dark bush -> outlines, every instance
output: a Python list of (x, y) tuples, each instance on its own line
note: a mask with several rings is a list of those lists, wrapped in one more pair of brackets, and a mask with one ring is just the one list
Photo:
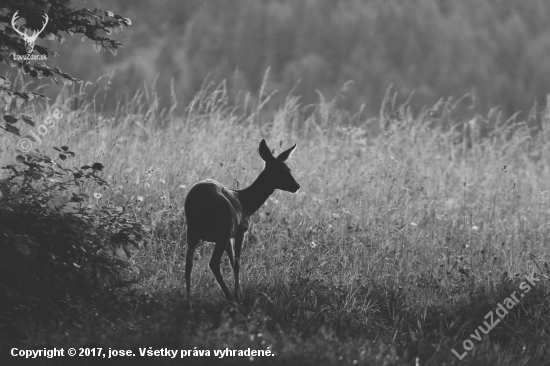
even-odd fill
[(141, 238), (141, 225), (128, 219), (122, 207), (100, 207), (79, 191), (83, 185), (96, 184), (103, 186), (109, 184), (99, 176), (104, 165), (97, 163), (77, 168), (68, 169), (62, 166), (61, 162), (74, 156), (67, 146), (58, 149), (57, 162), (45, 155), (34, 153), (16, 156), (17, 163), (3, 167), (8, 173), (6, 178), (0, 181), (0, 281), (0, 327), (12, 327), (17, 319), (45, 319), (54, 317), (76, 299), (87, 299), (110, 290), (119, 283), (127, 264), (125, 253), (129, 252), (128, 244), (139, 245)]

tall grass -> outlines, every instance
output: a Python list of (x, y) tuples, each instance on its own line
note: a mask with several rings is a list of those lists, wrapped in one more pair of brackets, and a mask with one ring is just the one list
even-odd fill
[[(505, 318), (460, 364), (511, 365), (543, 365), (550, 359), (548, 261), (549, 178), (548, 163), (548, 109), (540, 114), (543, 127), (534, 137), (521, 121), (506, 120), (482, 134), (480, 125), (489, 125), (492, 115), (468, 121), (448, 121), (453, 112), (447, 110), (438, 117), (426, 112), (414, 116), (406, 106), (385, 106), (378, 121), (361, 121), (336, 109), (331, 101), (321, 101), (306, 119), (297, 100), (289, 97), (285, 105), (264, 120), (259, 106), (245, 114), (229, 104), (224, 86), (204, 88), (181, 116), (158, 109), (154, 93), (149, 91), (123, 102), (112, 116), (104, 116), (88, 103), (73, 111), (70, 106), (79, 93), (68, 93), (43, 110), (27, 110), (39, 123), (52, 107), (65, 110), (65, 118), (44, 137), (43, 151), (52, 146), (68, 145), (83, 162), (97, 161), (104, 164), (103, 178), (112, 183), (110, 188), (81, 187), (94, 203), (120, 205), (135, 218), (152, 229), (145, 248), (134, 251), (129, 259), (141, 279), (107, 309), (98, 306), (76, 305), (74, 313), (62, 315), (57, 325), (28, 320), (20, 322), (25, 347), (96, 345), (118, 349), (145, 347), (179, 349), (270, 348), (277, 354), (271, 358), (225, 358), (217, 361), (227, 364), (291, 364), (444, 365), (459, 362), (450, 349), (462, 350), (462, 343), (484, 320), (485, 315), (516, 290), (525, 275), (536, 273), (540, 281)], [(214, 246), (205, 243), (197, 252), (193, 292), (198, 311), (189, 314), (184, 307), (184, 282), (185, 224), (182, 203), (192, 184), (211, 177), (231, 188), (245, 188), (263, 169), (256, 147), (263, 136), (278, 152), (295, 142), (299, 145), (290, 163), (295, 177), (302, 187), (296, 195), (277, 191), (255, 215), (245, 243), (242, 277), (244, 300), (242, 311), (228, 307), (207, 265)], [(2, 134), (3, 160), (16, 155), (14, 137)], [(215, 361), (196, 357), (185, 362), (210, 364)], [(147, 360), (137, 357), (131, 361), (169, 363), (168, 359)], [(228, 262), (224, 258), (224, 272), (230, 274)], [(378, 132), (373, 134), (371, 123), (377, 124)]]

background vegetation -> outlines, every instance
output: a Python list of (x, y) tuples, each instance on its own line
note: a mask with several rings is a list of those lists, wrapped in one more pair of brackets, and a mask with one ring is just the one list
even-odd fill
[[(149, 229), (142, 246), (124, 248), (108, 237), (100, 242), (113, 248), (102, 257), (125, 262), (126, 272), (110, 278), (88, 271), (78, 278), (93, 290), (91, 294), (72, 294), (55, 305), (41, 303), (54, 312), (45, 317), (28, 308), (5, 320), (10, 327), (2, 342), (6, 352), (9, 348), (94, 347), (130, 349), (139, 355), (139, 347), (179, 349), (272, 349), (276, 355), (272, 358), (190, 358), (185, 364), (308, 364), (428, 365), (459, 364), (451, 349), (461, 352), (461, 344), (484, 320), (484, 316), (518, 288), (525, 275), (535, 274), (541, 280), (482, 342), (474, 342), (476, 349), (460, 363), (467, 365), (548, 365), (549, 335), (548, 230), (548, 128), (532, 138), (524, 123), (503, 120), (487, 139), (481, 139), (476, 129), (445, 129), (433, 125), (437, 122), (428, 112), (414, 117), (406, 106), (384, 105), (393, 117), (380, 118), (382, 134), (371, 138), (364, 124), (357, 127), (355, 117), (341, 112), (330, 103), (317, 104), (315, 113), (298, 125), (302, 109), (291, 97), (275, 114), (272, 125), (260, 125), (254, 115), (238, 114), (223, 87), (204, 90), (190, 105), (184, 118), (158, 112), (154, 98), (145, 104), (137, 96), (108, 119), (94, 112), (94, 104), (86, 104), (76, 111), (69, 111), (73, 100), (60, 98), (53, 107), (66, 111), (61, 128), (51, 130), (40, 149), (69, 144), (78, 154), (69, 160), (76, 167), (90, 161), (104, 161), (104, 168), (95, 174), (111, 184), (99, 187), (91, 182), (58, 193), (62, 196), (82, 195), (82, 202), (61, 204), (54, 212), (74, 208), (94, 217), (118, 207), (105, 219), (113, 225), (134, 220)], [(207, 266), (213, 246), (204, 244), (197, 252), (193, 288), (196, 312), (185, 310), (183, 284), (185, 243), (184, 198), (193, 183), (211, 176), (232, 188), (247, 186), (263, 168), (256, 147), (263, 136), (277, 152), (296, 141), (299, 147), (290, 163), (301, 188), (297, 195), (277, 191), (255, 217), (245, 244), (243, 271), (244, 304), (241, 311), (228, 307)], [(179, 359), (134, 357), (114, 359), (115, 364), (177, 364)], [(16, 141), (10, 134), (2, 134), (2, 146), (8, 151), (14, 151)], [(28, 254), (21, 250), (12, 259), (30, 269)], [(46, 114), (29, 106), (22, 112), (40, 121)], [(73, 363), (73, 359), (41, 359), (42, 364)], [(547, 109), (540, 116), (544, 127), (550, 120)], [(99, 289), (90, 282), (90, 273), (103, 285)], [(443, 115), (451, 116), (452, 103), (445, 105)], [(83, 364), (96, 362), (98, 358), (80, 358)], [(223, 267), (227, 275), (231, 270), (226, 258)], [(126, 214), (120, 221), (116, 212)]]
[[(47, 63), (86, 81), (93, 81), (117, 68), (109, 88), (114, 93), (131, 95), (145, 84), (150, 86), (156, 83), (162, 106), (171, 106), (170, 95), (172, 88), (182, 110), (190, 102), (207, 76), (213, 81), (227, 80), (231, 97), (237, 99), (237, 92), (241, 91), (241, 105), (247, 92), (257, 95), (265, 70), (270, 67), (269, 90), (280, 90), (273, 100), (273, 108), (283, 103), (290, 90), (301, 97), (304, 106), (318, 100), (317, 89), (331, 100), (348, 80), (352, 80), (338, 100), (339, 106), (355, 114), (363, 105), (366, 118), (377, 114), (385, 91), (392, 82), (403, 98), (415, 91), (411, 105), (417, 109), (435, 103), (439, 98), (472, 93), (473, 112), (484, 113), (499, 104), (509, 116), (518, 111), (529, 112), (535, 101), (544, 106), (544, 98), (550, 87), (548, 59), (550, 55), (550, 2), (543, 0), (519, 1), (509, 0), (465, 1), (433, 0), (311, 0), (303, 1), (281, 0), (245, 0), (230, 2), (211, 0), (165, 0), (159, 3), (133, 0), (103, 1), (78, 0), (73, 5), (111, 10), (133, 20), (132, 31), (115, 35), (124, 46), (116, 57), (105, 51), (97, 56), (88, 42), (81, 42), (81, 37), (69, 37), (59, 50), (60, 57), (52, 59)], [(107, 98), (110, 110), (114, 109), (114, 99)], [(38, 44), (48, 46), (52, 41), (39, 40)], [(52, 88), (49, 95), (57, 95), (59, 89)]]

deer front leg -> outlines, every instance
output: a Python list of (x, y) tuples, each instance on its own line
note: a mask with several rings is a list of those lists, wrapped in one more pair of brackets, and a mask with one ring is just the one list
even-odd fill
[(233, 270), (234, 270), (235, 285), (234, 296), (237, 302), (240, 303), (240, 284), (239, 280), (240, 272), (240, 260), (242, 245), (244, 239), (245, 231), (239, 231), (235, 237), (235, 254)]
[(227, 246), (226, 249), (227, 255), (228, 255), (231, 267), (234, 268), (234, 261), (233, 252), (233, 248), (231, 244), (231, 241), (229, 241)]
[(210, 261), (209, 266), (217, 281), (227, 300), (231, 302), (234, 302), (233, 296), (231, 294), (223, 278), (221, 271), (221, 261), (223, 254), (226, 250), (227, 246), (230, 245), (230, 240), (224, 241), (216, 242), (214, 250)]

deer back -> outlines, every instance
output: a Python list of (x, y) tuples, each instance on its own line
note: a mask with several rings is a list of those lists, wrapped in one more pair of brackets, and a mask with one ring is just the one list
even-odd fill
[(188, 230), (191, 230), (191, 234), (203, 240), (213, 242), (226, 240), (234, 237), (239, 230), (246, 230), (248, 226), (249, 217), (243, 210), (242, 204), (239, 200), (237, 192), (227, 188), (215, 180), (208, 179), (194, 185), (189, 192), (185, 201), (184, 207), (188, 225)]

